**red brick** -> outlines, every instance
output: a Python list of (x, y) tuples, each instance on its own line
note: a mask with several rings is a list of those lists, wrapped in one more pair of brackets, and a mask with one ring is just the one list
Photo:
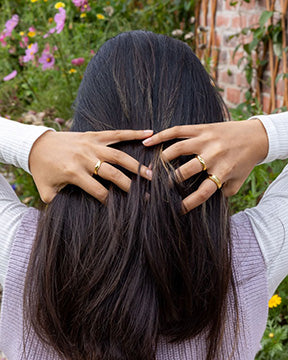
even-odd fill
[(223, 83), (224, 84), (234, 84), (235, 79), (234, 74), (229, 75), (227, 71), (228, 70), (222, 70), (219, 74), (218, 79), (219, 77), (219, 82)]
[(248, 86), (248, 85), (245, 74), (243, 73), (239, 73), (241, 74), (237, 74), (236, 79), (236, 85), (242, 88), (247, 88)]
[(216, 27), (221, 27), (225, 26), (225, 27), (229, 26), (230, 21), (230, 17), (223, 15), (218, 15), (216, 12)]
[(227, 64), (228, 63), (227, 59), (228, 61), (228, 51), (226, 50), (222, 50), (220, 47), (219, 60), (221, 65)]
[(230, 2), (234, 2), (236, 0), (225, 0), (225, 4), (226, 2), (225, 6), (226, 10), (234, 10), (234, 11), (238, 9), (239, 6), (238, 5), (234, 6), (230, 6)]
[(246, 17), (239, 15), (232, 17), (231, 22), (231, 28), (240, 30), (241, 29), (245, 27), (246, 27)]
[(277, 96), (283, 96), (284, 94), (284, 89), (285, 91), (284, 85), (284, 81), (283, 79), (279, 79), (276, 86), (276, 92)]
[(283, 106), (283, 97), (277, 97), (276, 103), (276, 107), (279, 108)]
[(256, 0), (250, 0), (249, 4), (248, 2), (247, 4), (244, 0), (241, 4), (241, 9), (247, 9), (252, 10), (250, 9), (255, 9), (256, 4), (255, 1)]
[[(240, 50), (239, 50), (234, 54), (234, 58), (233, 56), (234, 50), (232, 51), (230, 51), (230, 56), (231, 60), (230, 63), (234, 65), (237, 65), (239, 60), (243, 58), (244, 56), (244, 52)], [(244, 60), (243, 60), (241, 64), (242, 66)]]
[(252, 15), (248, 15), (247, 20), (247, 24), (250, 26), (248, 27), (252, 27), (256, 28), (259, 27), (259, 21), (261, 13), (261, 11), (256, 12), (258, 13)]
[(227, 88), (227, 101), (228, 101), (234, 104), (239, 104), (240, 102), (240, 97), (241, 93), (239, 89), (231, 88)]

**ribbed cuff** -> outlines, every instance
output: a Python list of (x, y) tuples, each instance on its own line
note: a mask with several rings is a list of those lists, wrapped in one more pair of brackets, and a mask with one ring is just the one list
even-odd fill
[(265, 115), (254, 116), (249, 119), (259, 119), (262, 123), (266, 131), (268, 137), (269, 145), (268, 153), (266, 157), (260, 164), (268, 163), (277, 159), (288, 159), (288, 112), (284, 112), (279, 114)]
[(15, 166), (23, 169), (27, 172), (31, 174), (29, 167), (29, 158), (30, 152), (35, 141), (45, 132), (50, 130), (55, 131), (54, 129), (42, 126), (28, 125), (19, 123), (15, 121), (8, 120), (0, 117), (0, 162), (7, 164), (11, 164)]

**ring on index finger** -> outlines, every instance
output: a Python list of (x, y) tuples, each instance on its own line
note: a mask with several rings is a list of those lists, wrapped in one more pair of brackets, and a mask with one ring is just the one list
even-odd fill
[(205, 171), (207, 168), (206, 164), (203, 158), (199, 155), (197, 155), (196, 158), (198, 159), (202, 166), (202, 171)]

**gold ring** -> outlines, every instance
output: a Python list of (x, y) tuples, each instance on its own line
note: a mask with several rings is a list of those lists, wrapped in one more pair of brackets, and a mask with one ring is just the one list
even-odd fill
[(202, 166), (202, 171), (205, 171), (207, 168), (206, 164), (203, 158), (199, 155), (197, 155), (196, 158), (198, 159)]
[(101, 160), (98, 160), (95, 166), (94, 174), (97, 175), (98, 175), (98, 172), (102, 163)]
[(216, 175), (210, 174), (209, 174), (208, 178), (214, 182), (216, 184), (218, 189), (221, 189), (222, 185), (221, 181), (219, 179)]

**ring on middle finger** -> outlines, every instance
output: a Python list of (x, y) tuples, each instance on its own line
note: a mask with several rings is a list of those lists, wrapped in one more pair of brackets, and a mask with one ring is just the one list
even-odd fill
[(207, 168), (206, 164), (203, 158), (199, 155), (197, 155), (196, 158), (198, 159), (202, 166), (202, 171), (205, 171)]
[(100, 160), (98, 160), (95, 166), (94, 173), (96, 175), (98, 175), (98, 172), (102, 163), (102, 161)]

